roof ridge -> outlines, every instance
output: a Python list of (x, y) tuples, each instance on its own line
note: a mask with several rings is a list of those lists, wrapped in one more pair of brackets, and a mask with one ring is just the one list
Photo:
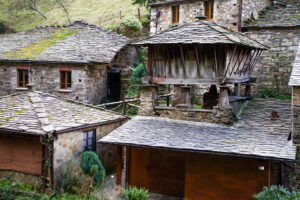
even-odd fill
[(37, 92), (29, 92), (28, 95), (32, 104), (33, 110), (37, 118), (40, 123), (42, 130), (47, 133), (54, 131), (54, 127), (51, 124), (48, 118), (49, 115), (46, 113), (43, 102), (40, 96)]

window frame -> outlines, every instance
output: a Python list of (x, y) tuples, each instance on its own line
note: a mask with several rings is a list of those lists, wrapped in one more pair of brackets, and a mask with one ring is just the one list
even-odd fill
[[(172, 19), (172, 24), (175, 25), (179, 24), (180, 12), (180, 5), (173, 5), (175, 6), (171, 6), (171, 11), (172, 17), (171, 21)], [(174, 9), (176, 13), (175, 14), (175, 21), (174, 18)]]
[[(96, 129), (93, 129), (89, 130), (83, 131), (83, 151), (90, 151), (97, 152), (96, 134)], [(92, 140), (92, 144), (90, 145), (89, 146), (88, 142), (90, 138)], [(92, 132), (93, 132), (93, 133), (92, 137), (89, 137), (89, 133)], [(86, 134), (86, 138), (85, 140), (85, 136)], [(91, 148), (88, 147), (92, 146), (91, 147)]]
[[(26, 84), (27, 85), (29, 81), (29, 69), (19, 68), (21, 69), (17, 69), (17, 88), (26, 88)], [(20, 85), (20, 81), (19, 77), (20, 73), (22, 73), (22, 77), (23, 81), (22, 79), (22, 84), (23, 86)], [(27, 78), (26, 77), (26, 71), (27, 73)], [(26, 78), (27, 80), (27, 83), (26, 82)]]
[[(213, 20), (214, 8), (214, 0), (209, 0), (211, 1), (205, 1), (204, 4), (204, 14), (207, 18), (208, 17), (209, 22), (210, 21)], [(208, 10), (208, 14), (207, 11), (207, 9)], [(208, 9), (207, 8), (208, 5)]]
[[(72, 71), (70, 70), (60, 70), (60, 89), (65, 90), (71, 90), (72, 88)], [(65, 80), (64, 83), (62, 81), (63, 73), (65, 73), (65, 78), (64, 76)], [(68, 78), (68, 73), (70, 73), (70, 74), (71, 79), (69, 83)], [(62, 85), (64, 84), (65, 86), (63, 89)], [(70, 84), (70, 87), (67, 86)]]

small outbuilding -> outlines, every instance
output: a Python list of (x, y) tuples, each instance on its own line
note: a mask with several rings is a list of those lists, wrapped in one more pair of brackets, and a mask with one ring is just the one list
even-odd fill
[(59, 98), (50, 94), (29, 90), (29, 91), (0, 97), (0, 177), (6, 177), (13, 171), (16, 178), (25, 183), (45, 188), (49, 186), (53, 187), (55, 183), (60, 177), (60, 170), (65, 166), (67, 162), (80, 156), (83, 151), (88, 150), (96, 152), (102, 161), (106, 169), (115, 167), (115, 148), (110, 146), (98, 144), (95, 142), (100, 139), (125, 122), (128, 118), (121, 115), (99, 109), (98, 108), (69, 100)]
[(295, 162), (296, 150), (291, 141), (287, 141), (287, 133), (283, 133), (278, 130), (271, 132), (267, 130), (254, 127), (250, 130), (222, 125), (169, 119), (156, 117), (136, 117), (100, 140), (100, 144), (112, 144), (118, 146), (117, 184), (121, 185), (122, 153), (122, 147), (126, 147), (126, 184), (146, 188), (151, 192), (170, 195), (193, 200), (230, 200), (234, 199), (243, 200), (253, 199), (253, 194), (260, 192), (264, 186), (282, 185), (286, 176), (283, 165)]

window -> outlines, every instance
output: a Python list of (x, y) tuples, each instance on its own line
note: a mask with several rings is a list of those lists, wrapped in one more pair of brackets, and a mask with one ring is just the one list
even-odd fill
[(71, 75), (72, 75), (71, 71), (60, 71), (60, 88), (63, 89), (71, 89), (71, 84), (72, 80)]
[(28, 83), (28, 69), (17, 69), (17, 86), (23, 88), (25, 88)]
[(204, 4), (205, 16), (210, 20), (214, 19), (213, 18), (213, 13), (214, 1), (212, 0), (210, 1), (205, 1)]
[(179, 22), (179, 5), (177, 6), (172, 6), (172, 24), (178, 24)]
[(94, 129), (95, 130), (91, 130), (89, 131), (83, 132), (83, 150), (86, 151), (92, 151), (96, 152), (96, 130)]

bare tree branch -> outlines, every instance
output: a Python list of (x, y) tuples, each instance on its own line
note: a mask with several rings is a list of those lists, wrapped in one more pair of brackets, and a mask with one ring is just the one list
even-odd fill
[(26, 9), (28, 10), (32, 10), (36, 12), (40, 15), (45, 19), (47, 19), (47, 17), (43, 14), (39, 8), (39, 4), (44, 0), (11, 0), (10, 8), (8, 9), (13, 10), (22, 10)]
[(72, 23), (69, 12), (71, 5), (73, 1), (74, 0), (55, 0), (56, 4), (60, 6), (62, 9), (63, 7), (63, 9), (66, 14), (68, 19), (68, 23), (71, 24), (72, 24)]

